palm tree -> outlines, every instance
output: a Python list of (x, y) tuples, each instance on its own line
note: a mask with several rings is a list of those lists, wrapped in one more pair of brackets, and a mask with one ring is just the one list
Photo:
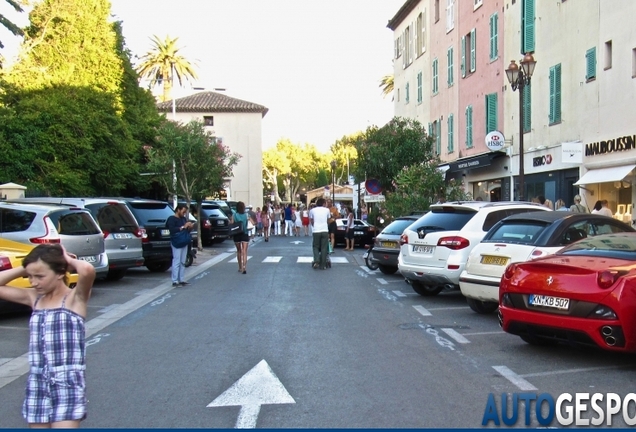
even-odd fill
[[(13, 35), (17, 35), (22, 36), (23, 32), (21, 28), (16, 25), (8, 19), (2, 14), (0, 12), (0, 24), (10, 31)], [(5, 0), (16, 12), (24, 12), (21, 6), (18, 1), (13, 0)], [(0, 40), (0, 48), (4, 48), (3, 44)], [(2, 58), (0, 55), (0, 68), (2, 65)]]
[[(381, 79), (379, 87), (382, 89), (382, 93), (384, 97), (388, 96), (390, 94), (394, 91), (394, 76), (392, 75), (386, 75)], [(393, 96), (392, 99), (393, 101)]]
[(170, 100), (171, 96), (173, 81), (173, 73), (175, 74), (180, 86), (184, 80), (189, 81), (198, 77), (192, 65), (186, 58), (179, 54), (180, 49), (176, 46), (178, 38), (171, 38), (168, 35), (163, 41), (156, 35), (150, 38), (153, 45), (152, 49), (141, 58), (142, 62), (137, 68), (140, 77), (150, 79), (150, 87), (157, 85), (163, 85), (163, 90), (162, 101)]

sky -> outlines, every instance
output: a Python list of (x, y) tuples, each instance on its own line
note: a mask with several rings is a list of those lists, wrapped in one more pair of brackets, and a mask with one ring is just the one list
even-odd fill
[[(393, 73), (393, 33), (385, 26), (407, 0), (111, 0), (113, 17), (123, 22), (123, 30), (127, 45), (134, 55), (141, 56), (151, 49), (150, 37), (156, 35), (163, 39), (167, 36), (178, 37), (183, 55), (196, 65), (199, 80), (175, 91), (176, 97), (192, 94), (194, 87), (210, 90), (222, 88), (225, 95), (266, 106), (270, 110), (263, 119), (262, 130), (263, 148), (273, 147), (280, 138), (287, 138), (297, 144), (312, 143), (325, 152), (337, 140), (373, 125), (382, 126), (393, 116), (393, 103), (390, 96), (383, 97), (379, 86), (382, 76)], [(2, 53), (9, 58), (17, 39), (0, 32), (0, 37), (7, 47)], [(28, 17), (23, 13), (15, 22), (26, 24)], [(0, 1), (0, 9), (7, 7), (6, 2)]]

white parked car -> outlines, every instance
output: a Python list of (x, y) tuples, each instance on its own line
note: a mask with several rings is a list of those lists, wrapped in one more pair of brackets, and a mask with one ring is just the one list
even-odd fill
[(494, 312), (498, 308), (499, 300), (499, 284), (507, 264), (527, 261), (555, 253), (565, 246), (581, 239), (605, 233), (628, 232), (635, 231), (629, 225), (609, 217), (596, 214), (574, 213), (561, 211), (518, 214), (507, 218), (495, 225), (486, 235), (480, 244), (475, 247), (470, 254), (467, 265), (460, 277), (460, 288), (469, 305), (475, 312), (485, 314)]
[(459, 288), (459, 277), (464, 269), (470, 253), (492, 227), (501, 220), (514, 214), (538, 211), (551, 211), (539, 204), (520, 202), (494, 202), (473, 201), (469, 202), (454, 202), (432, 205), (429, 212), (420, 218), (406, 229), (400, 239), (400, 253), (398, 259), (398, 269), (417, 294), (425, 296), (436, 295), (445, 288)]

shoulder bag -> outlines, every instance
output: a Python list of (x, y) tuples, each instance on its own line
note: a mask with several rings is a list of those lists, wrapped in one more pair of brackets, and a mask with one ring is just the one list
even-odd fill
[(244, 222), (236, 219), (236, 213), (233, 218), (234, 222), (229, 225), (230, 232), (230, 236), (233, 236), (244, 233)]
[(189, 230), (184, 228), (171, 236), (171, 243), (173, 247), (177, 248), (181, 248), (186, 247), (191, 243), (192, 239)]

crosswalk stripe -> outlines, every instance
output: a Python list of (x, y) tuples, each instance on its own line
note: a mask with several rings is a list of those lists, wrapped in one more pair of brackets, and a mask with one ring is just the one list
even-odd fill
[[(238, 262), (236, 257), (233, 258), (227, 262), (231, 263), (236, 263)], [(247, 258), (248, 262), (252, 257), (253, 256), (248, 256)]]
[(313, 261), (313, 257), (298, 257), (297, 259), (297, 263), (312, 263)]
[(284, 257), (280, 256), (268, 256), (261, 262), (266, 263), (278, 263)]

